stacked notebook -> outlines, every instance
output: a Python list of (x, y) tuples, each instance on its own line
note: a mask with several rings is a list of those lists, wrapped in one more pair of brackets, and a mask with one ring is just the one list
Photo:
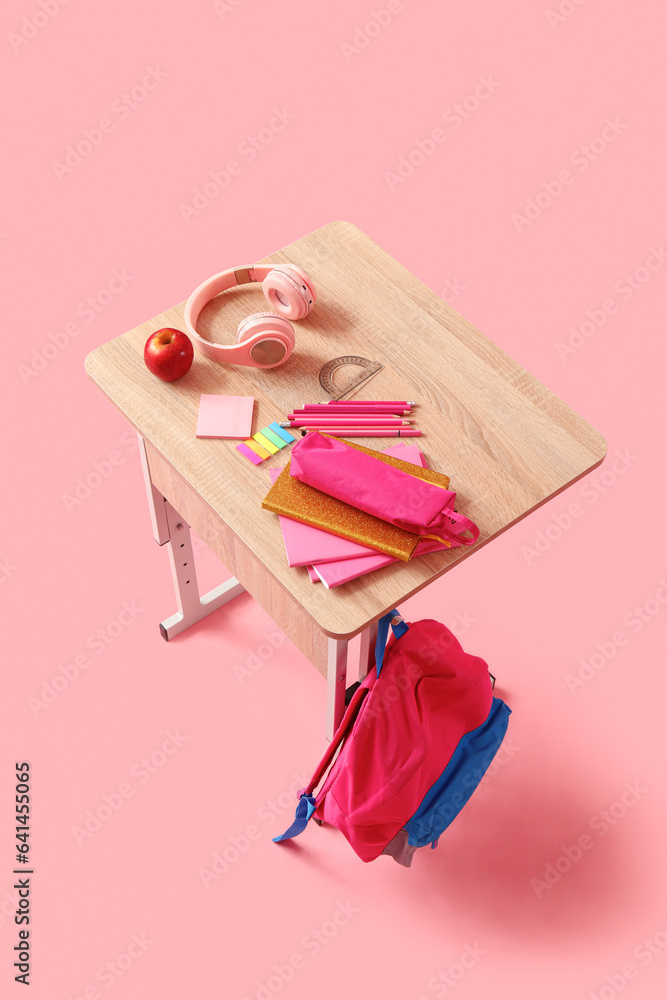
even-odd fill
[[(448, 548), (446, 543), (420, 537), (356, 509), (292, 478), (288, 467), (270, 470), (273, 484), (263, 503), (263, 507), (278, 513), (289, 567), (306, 566), (313, 582), (321, 581), (329, 589), (399, 560), (406, 561), (415, 556)], [(402, 445), (387, 449), (381, 453), (355, 445), (359, 449), (418, 477), (448, 488), (448, 476), (426, 469), (423, 454), (416, 445)]]

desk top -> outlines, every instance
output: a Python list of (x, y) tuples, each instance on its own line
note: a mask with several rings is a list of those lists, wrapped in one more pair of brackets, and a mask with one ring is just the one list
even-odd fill
[[(295, 323), (296, 347), (288, 362), (273, 370), (263, 370), (222, 365), (196, 352), (191, 372), (174, 383), (162, 383), (144, 367), (143, 348), (149, 334), (165, 326), (184, 329), (183, 302), (92, 351), (85, 360), (86, 373), (132, 425), (200, 495), (212, 512), (236, 533), (327, 634), (348, 637), (473, 554), (493, 538), (597, 466), (607, 453), (604, 437), (355, 226), (337, 220), (256, 263), (294, 262), (312, 276), (317, 292), (317, 306), (305, 320)], [(277, 515), (261, 509), (261, 501), (270, 486), (269, 468), (286, 463), (289, 447), (255, 467), (235, 450), (236, 441), (195, 438), (200, 393), (255, 396), (253, 433), (275, 420), (284, 420), (294, 406), (327, 398), (317, 379), (325, 362), (348, 353), (381, 362), (385, 368), (355, 394), (353, 398), (414, 399), (422, 438), (414, 439), (424, 451), (429, 467), (447, 474), (457, 495), (457, 509), (476, 522), (481, 534), (476, 544), (391, 565), (329, 591), (309, 579), (306, 568), (288, 568)], [(205, 307), (197, 324), (203, 336), (221, 343), (235, 343), (237, 322), (251, 313), (269, 308), (257, 286), (246, 285), (227, 291)], [(363, 445), (380, 450), (392, 444), (391, 439), (364, 438)], [(220, 270), (235, 263), (221, 260)]]

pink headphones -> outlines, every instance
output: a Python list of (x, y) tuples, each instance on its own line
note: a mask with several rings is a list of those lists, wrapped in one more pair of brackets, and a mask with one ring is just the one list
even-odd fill
[[(231, 269), (215, 275), (204, 282), (191, 294), (186, 304), (184, 317), (187, 328), (196, 349), (214, 361), (260, 368), (273, 368), (285, 362), (291, 354), (295, 343), (295, 332), (289, 320), (300, 320), (309, 314), (316, 302), (316, 292), (311, 280), (300, 267), (292, 264), (279, 264), (271, 266), (256, 266)], [(261, 281), (265, 297), (276, 312), (258, 312), (241, 321), (237, 328), (237, 345), (219, 345), (205, 340), (196, 332), (196, 322), (204, 306), (220, 293), (237, 285)]]

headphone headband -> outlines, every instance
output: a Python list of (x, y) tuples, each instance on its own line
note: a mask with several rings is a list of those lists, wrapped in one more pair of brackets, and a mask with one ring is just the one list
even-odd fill
[[(276, 366), (261, 364), (254, 360), (251, 353), (252, 349), (257, 347), (257, 339), (230, 345), (216, 344), (206, 340), (196, 331), (196, 324), (199, 316), (205, 305), (222, 292), (239, 285), (264, 281), (275, 268), (281, 268), (277, 265), (253, 265), (228, 269), (213, 276), (202, 283), (192, 292), (185, 306), (184, 321), (195, 347), (206, 356), (216, 361), (262, 368)], [(286, 347), (282, 338), (277, 336), (271, 337), (270, 329), (262, 338), (262, 342), (273, 341)]]

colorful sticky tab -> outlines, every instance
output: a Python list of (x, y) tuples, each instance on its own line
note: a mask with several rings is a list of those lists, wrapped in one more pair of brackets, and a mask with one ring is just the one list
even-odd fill
[(256, 465), (297, 439), (276, 422), (272, 422), (271, 424), (259, 431), (243, 443), (237, 446), (237, 450)]
[(289, 433), (288, 431), (283, 428), (276, 422), (272, 422), (269, 427), (272, 431), (286, 443), (291, 443), (296, 440), (294, 436)]
[(280, 438), (272, 431), (270, 427), (266, 426), (262, 431), (262, 435), (269, 439), (279, 450), (286, 446), (286, 442)]
[(276, 445), (271, 442), (262, 432), (258, 432), (253, 435), (253, 439), (267, 451), (271, 454), (275, 454), (279, 449)]
[(263, 458), (253, 451), (243, 443), (241, 443), (236, 446), (236, 450), (237, 450), (254, 464), (257, 465), (262, 464)]
[(263, 459), (270, 457), (270, 453), (266, 450), (257, 442), (253, 439), (248, 439), (243, 443)]

